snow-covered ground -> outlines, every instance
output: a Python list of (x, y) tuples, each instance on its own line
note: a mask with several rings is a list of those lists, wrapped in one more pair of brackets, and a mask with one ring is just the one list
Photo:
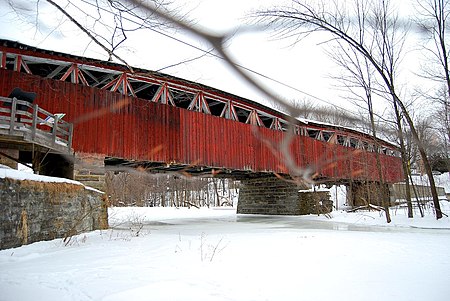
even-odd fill
[[(104, 300), (331, 300), (450, 300), (450, 220), (447, 216), (437, 222), (431, 208), (427, 208), (423, 219), (416, 208), (414, 220), (406, 218), (406, 208), (392, 208), (392, 223), (387, 224), (382, 213), (362, 211), (351, 213), (336, 211), (327, 216), (273, 216), (237, 215), (234, 208), (189, 209), (185, 208), (109, 208), (109, 218), (111, 229), (78, 235), (66, 242), (58, 239), (0, 251), (0, 300)], [(52, 178), (23, 173), (0, 167), (0, 177), (41, 181), (58, 181)], [(345, 195), (340, 186), (331, 190), (335, 204), (344, 205)], [(443, 212), (450, 216), (450, 202), (441, 201)], [(438, 185), (448, 187), (448, 173)], [(71, 184), (82, 184), (65, 179)]]
[[(111, 208), (109, 214), (111, 230), (91, 232), (74, 237), (66, 246), (61, 239), (0, 251), (0, 300), (154, 300), (396, 300), (450, 300), (450, 221), (447, 217), (437, 221), (431, 216), (409, 220), (404, 217), (405, 209), (392, 210), (393, 223), (388, 226), (379, 212), (360, 212), (356, 213), (334, 212), (330, 218), (322, 216), (270, 216), (236, 215), (235, 209)], [(443, 202), (444, 212), (450, 213), (448, 202)]]

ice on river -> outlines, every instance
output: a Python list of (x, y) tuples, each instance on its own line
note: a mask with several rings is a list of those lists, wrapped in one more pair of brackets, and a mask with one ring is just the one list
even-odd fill
[(91, 232), (73, 237), (67, 246), (59, 239), (0, 251), (0, 300), (142, 300), (379, 300), (448, 300), (450, 296), (450, 225), (448, 217), (436, 222), (432, 216), (407, 221), (402, 211), (393, 212), (393, 223), (388, 226), (378, 212), (345, 213), (336, 211), (331, 218), (312, 216), (268, 216), (236, 215), (235, 209), (111, 208), (109, 212), (112, 229)]

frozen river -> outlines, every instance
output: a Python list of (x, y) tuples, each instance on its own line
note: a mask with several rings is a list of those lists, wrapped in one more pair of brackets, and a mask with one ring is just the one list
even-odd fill
[(37, 296), (43, 300), (270, 300), (448, 300), (450, 293), (450, 229), (424, 229), (416, 227), (445, 228), (450, 221), (404, 221), (401, 217), (392, 216), (395, 221), (388, 227), (379, 213), (347, 214), (336, 215), (331, 219), (313, 216), (248, 216), (236, 215), (234, 210), (151, 208), (113, 208), (110, 212), (111, 229), (87, 233), (74, 237), (67, 246), (60, 239), (32, 244), (18, 248), (0, 251), (0, 300), (36, 300)]

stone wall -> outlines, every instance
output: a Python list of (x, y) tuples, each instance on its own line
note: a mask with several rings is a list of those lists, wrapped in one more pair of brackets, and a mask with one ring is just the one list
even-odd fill
[(62, 183), (40, 182), (27, 180), (22, 181), (5, 178), (0, 178), (0, 249), (16, 247), (38, 241), (66, 237), (88, 231), (99, 229), (104, 229), (108, 227), (106, 202), (102, 193), (87, 189), (81, 185)]
[(79, 153), (75, 153), (74, 176), (74, 180), (78, 181), (89, 187), (93, 187), (101, 191), (105, 191), (106, 186), (105, 181), (105, 171), (104, 156), (95, 154)]

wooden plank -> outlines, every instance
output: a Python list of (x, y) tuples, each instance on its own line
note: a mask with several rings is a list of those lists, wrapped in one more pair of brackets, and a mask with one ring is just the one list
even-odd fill
[(16, 107), (17, 99), (15, 98), (12, 99), (11, 113), (10, 118), (10, 122), (9, 127), (10, 125), (9, 131), (10, 135), (13, 135), (14, 131), (16, 116)]
[(37, 104), (34, 104), (33, 106), (33, 110), (32, 127), (32, 139), (34, 142), (36, 135), (37, 121), (38, 117), (37, 119), (38, 110), (39, 108)]

